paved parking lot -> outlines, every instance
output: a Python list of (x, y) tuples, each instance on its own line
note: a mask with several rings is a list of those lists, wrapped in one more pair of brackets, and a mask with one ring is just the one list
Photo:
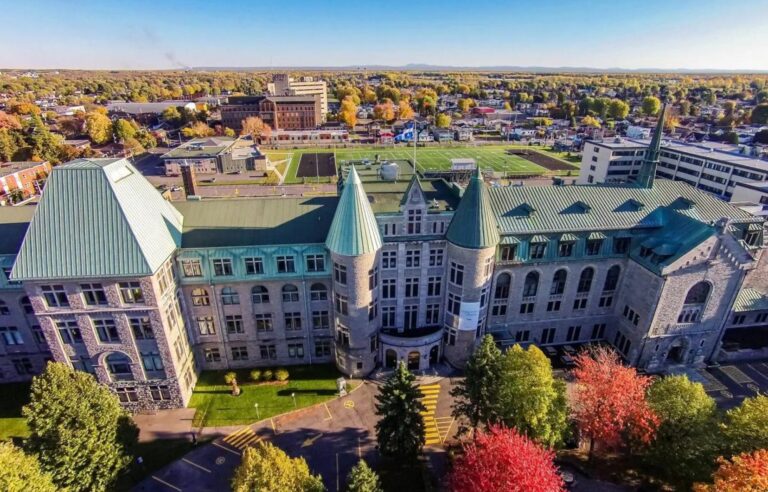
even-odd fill
[(714, 398), (720, 408), (727, 409), (736, 406), (745, 398), (755, 396), (759, 394), (768, 394), (768, 361), (755, 361), (751, 362), (743, 362), (732, 364), (723, 364), (702, 369), (688, 369), (683, 372), (692, 380), (697, 381), (703, 384), (708, 394)]

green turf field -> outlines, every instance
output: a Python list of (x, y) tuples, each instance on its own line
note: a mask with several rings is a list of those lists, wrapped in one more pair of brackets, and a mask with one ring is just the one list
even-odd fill
[[(470, 147), (437, 147), (417, 148), (416, 153), (417, 168), (421, 172), (432, 170), (445, 170), (450, 169), (450, 158), (474, 158), (483, 169), (490, 168), (498, 172), (526, 175), (548, 173), (546, 169), (520, 157), (507, 154), (505, 150), (514, 146), (474, 146)], [(343, 161), (357, 161), (365, 159), (373, 160), (377, 153), (382, 160), (413, 160), (413, 149), (404, 147), (392, 148), (372, 148), (336, 149), (336, 156), (338, 165)], [(295, 176), (302, 153), (325, 152), (331, 152), (327, 149), (287, 149), (285, 150), (266, 150), (265, 152), (272, 161), (278, 162), (290, 160), (285, 181), (286, 184), (302, 182)], [(543, 152), (548, 155), (559, 158), (555, 153)], [(574, 165), (573, 172), (578, 172), (578, 165)]]

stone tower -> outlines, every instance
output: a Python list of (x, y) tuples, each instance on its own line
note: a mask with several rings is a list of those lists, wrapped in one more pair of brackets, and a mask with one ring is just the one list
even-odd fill
[(335, 327), (335, 345), (336, 363), (340, 371), (350, 376), (357, 377), (367, 374), (377, 365), (379, 316), (378, 301), (378, 283), (379, 259), (382, 242), (376, 220), (356, 170), (353, 166), (349, 171), (326, 241), (326, 246), (330, 252), (332, 263), (332, 281)]
[(463, 366), (474, 348), (476, 342), (483, 333), (488, 310), (494, 260), (499, 238), (498, 227), (490, 205), (488, 194), (478, 168), (467, 187), (446, 233), (448, 243), (447, 254), (447, 273), (446, 332), (444, 354), (447, 361), (456, 366)]

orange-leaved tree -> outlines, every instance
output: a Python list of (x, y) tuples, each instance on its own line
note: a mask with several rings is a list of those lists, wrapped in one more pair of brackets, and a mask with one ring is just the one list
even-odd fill
[(768, 450), (762, 449), (747, 453), (743, 453), (735, 456), (730, 460), (719, 458), (719, 467), (713, 476), (713, 484), (695, 484), (693, 488), (694, 492), (763, 492), (768, 491)]
[(595, 444), (608, 448), (624, 448), (630, 441), (638, 441), (644, 444), (651, 443), (659, 423), (659, 418), (652, 410), (646, 400), (646, 391), (652, 380), (648, 377), (637, 374), (635, 369), (622, 364), (616, 352), (608, 348), (600, 347), (579, 354), (575, 359), (576, 364), (573, 374), (575, 378), (576, 386), (573, 397), (573, 416), (582, 437), (589, 440), (589, 455), (592, 459)]

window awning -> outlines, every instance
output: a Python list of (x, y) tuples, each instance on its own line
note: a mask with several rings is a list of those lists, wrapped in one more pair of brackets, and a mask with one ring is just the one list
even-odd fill
[(589, 234), (588, 237), (589, 240), (598, 240), (605, 239), (608, 237), (602, 232), (598, 231), (594, 231)]
[(519, 244), (520, 240), (513, 236), (503, 236), (500, 241), (500, 244), (504, 245), (513, 244)]
[(575, 242), (578, 240), (578, 236), (575, 235), (571, 233), (565, 233), (560, 236), (560, 241), (563, 242)]
[(529, 242), (532, 243), (545, 243), (549, 241), (548, 237), (544, 235), (534, 235), (534, 236), (530, 238)]

